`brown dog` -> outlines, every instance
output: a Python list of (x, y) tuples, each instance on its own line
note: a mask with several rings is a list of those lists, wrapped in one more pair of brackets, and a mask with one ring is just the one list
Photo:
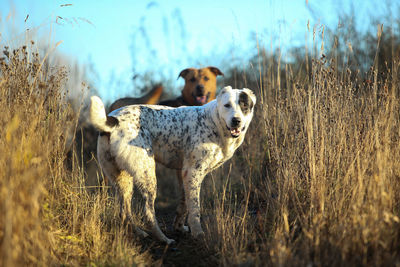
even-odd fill
[(197, 69), (195, 68), (189, 68), (182, 70), (178, 76), (178, 78), (181, 77), (185, 79), (185, 85), (182, 91), (182, 95), (176, 99), (163, 101), (160, 102), (159, 105), (164, 105), (174, 107), (178, 107), (183, 105), (190, 106), (200, 106), (205, 104), (214, 99), (215, 99), (217, 86), (217, 75), (224, 75), (219, 69), (215, 67), (209, 66), (209, 67)]
[(218, 68), (210, 66), (209, 67), (197, 69), (195, 68), (189, 68), (182, 70), (178, 76), (185, 79), (185, 85), (182, 91), (182, 95), (175, 99), (163, 101), (159, 103), (158, 102), (163, 90), (163, 86), (155, 86), (149, 93), (142, 97), (138, 98), (132, 98), (128, 97), (119, 99), (112, 103), (109, 109), (109, 112), (124, 106), (138, 104), (159, 104), (174, 107), (178, 107), (183, 105), (190, 106), (202, 106), (215, 98), (217, 86), (217, 75), (224, 75)]
[(154, 105), (158, 103), (160, 97), (163, 91), (163, 87), (160, 85), (158, 85), (154, 87), (153, 88), (150, 92), (143, 96), (139, 98), (132, 98), (128, 97), (119, 99), (112, 103), (110, 107), (109, 108), (109, 112), (110, 112), (121, 107), (130, 105), (139, 104), (150, 104)]

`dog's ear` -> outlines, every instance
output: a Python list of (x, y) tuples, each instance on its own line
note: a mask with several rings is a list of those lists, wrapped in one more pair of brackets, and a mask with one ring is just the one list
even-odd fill
[(215, 76), (221, 75), (224, 76), (224, 75), (218, 68), (211, 66), (208, 67), (208, 68), (211, 72), (215, 74)]
[(254, 105), (256, 102), (256, 97), (254, 93), (251, 89), (245, 88), (243, 88), (243, 91), (249, 95), (253, 102)]
[(180, 78), (178, 77), (181, 77), (185, 79), (186, 75), (195, 69), (191, 68), (188, 68), (183, 70), (179, 73), (177, 80), (178, 79)]

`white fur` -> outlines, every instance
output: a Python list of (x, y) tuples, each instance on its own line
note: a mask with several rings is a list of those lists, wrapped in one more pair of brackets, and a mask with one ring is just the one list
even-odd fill
[[(105, 115), (104, 106), (98, 97), (91, 97), (90, 118), (94, 126), (101, 130), (98, 142), (98, 158), (101, 166), (106, 176), (115, 186), (119, 194), (121, 202), (121, 210), (124, 217), (131, 218), (130, 202), (132, 198), (133, 186), (137, 185), (145, 200), (145, 218), (157, 238), (169, 244), (174, 241), (165, 236), (159, 228), (154, 211), (154, 204), (156, 193), (155, 160), (170, 168), (177, 169), (182, 197), (174, 224), (176, 230), (184, 231), (189, 228), (185, 226), (186, 216), (188, 212), (188, 222), (192, 236), (197, 237), (203, 233), (200, 222), (200, 187), (205, 175), (218, 167), (231, 157), (237, 148), (241, 145), (253, 115), (253, 109), (256, 100), (254, 94), (248, 89), (233, 89), (229, 87), (225, 87), (216, 99), (203, 106), (197, 107), (182, 107), (174, 109), (162, 106), (136, 105), (124, 107), (109, 114), (112, 120)], [(137, 228), (137, 232), (143, 236), (144, 232)]]
[(90, 120), (93, 125), (93, 126), (102, 131), (109, 132), (112, 128), (106, 125), (107, 118), (106, 115), (105, 109), (103, 103), (100, 98), (96, 96), (92, 96), (91, 98), (90, 113)]

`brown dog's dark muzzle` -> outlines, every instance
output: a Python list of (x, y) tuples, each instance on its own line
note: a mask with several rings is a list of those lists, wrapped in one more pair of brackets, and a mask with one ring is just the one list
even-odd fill
[(196, 95), (192, 93), (192, 95), (195, 105), (203, 105), (207, 103), (209, 99), (211, 93), (209, 91), (205, 96), (204, 93), (204, 89), (202, 93), (203, 94), (196, 94)]
[(205, 90), (203, 85), (197, 85), (196, 88), (196, 94), (194, 95), (199, 96), (204, 96), (205, 94)]

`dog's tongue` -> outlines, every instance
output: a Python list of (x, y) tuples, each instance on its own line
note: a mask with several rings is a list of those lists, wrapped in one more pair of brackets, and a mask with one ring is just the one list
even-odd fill
[(241, 130), (238, 128), (236, 129), (231, 129), (231, 134), (237, 136), (240, 134)]
[(206, 102), (206, 96), (196, 96), (196, 100), (198, 103), (205, 104)]

